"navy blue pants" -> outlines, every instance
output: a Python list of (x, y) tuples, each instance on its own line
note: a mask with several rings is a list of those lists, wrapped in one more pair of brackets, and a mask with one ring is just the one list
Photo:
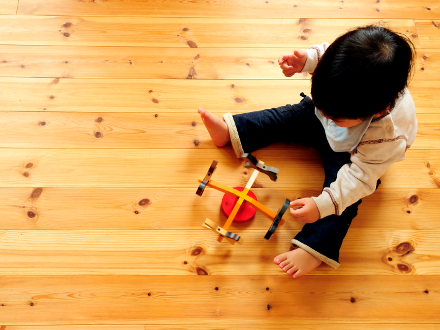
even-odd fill
[[(334, 152), (329, 145), (322, 125), (314, 113), (315, 107), (313, 101), (303, 94), (304, 98), (299, 104), (286, 106), (247, 113), (233, 116), (244, 152), (248, 153), (277, 142), (297, 142), (316, 149), (320, 154), (322, 158), (325, 175), (323, 187), (329, 187), (331, 183), (335, 181), (339, 170), (344, 164), (350, 163), (350, 154), (346, 152)], [(304, 226), (294, 239), (321, 255), (333, 261), (333, 268), (339, 267), (339, 251), (344, 238), (353, 219), (357, 214), (358, 207), (362, 201), (360, 200), (345, 209), (341, 215), (331, 215)]]

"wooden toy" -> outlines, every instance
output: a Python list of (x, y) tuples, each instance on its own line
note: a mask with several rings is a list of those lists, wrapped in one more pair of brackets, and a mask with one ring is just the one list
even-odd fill
[(237, 242), (242, 243), (242, 238), (238, 235), (229, 231), (228, 230), (243, 202), (245, 201), (274, 221), (265, 236), (265, 239), (269, 239), (279, 226), (284, 224), (282, 217), (290, 204), (290, 202), (287, 198), (280, 210), (276, 213), (273, 212), (265, 206), (250, 196), (248, 194), (259, 173), (261, 172), (269, 176), (272, 181), (276, 181), (279, 170), (276, 168), (265, 165), (262, 161), (258, 161), (253, 155), (245, 153), (242, 157), (248, 160), (244, 166), (248, 168), (251, 167), (255, 169), (242, 192), (235, 189), (214, 181), (211, 179), (218, 163), (216, 160), (213, 161), (207, 173), (203, 179), (199, 179), (200, 184), (196, 193), (201, 197), (206, 187), (210, 187), (218, 190), (226, 194), (238, 197), (237, 201), (225, 224), (221, 227), (209, 219), (207, 218), (202, 225), (203, 226), (219, 234), (218, 240), (220, 243), (225, 236), (229, 242), (233, 243)]
[[(248, 221), (253, 218), (256, 213), (256, 209), (251, 205), (245, 201), (240, 207), (233, 221), (235, 223), (243, 223)], [(231, 213), (238, 199), (237, 195), (236, 197), (229, 194), (224, 194), (222, 199), (221, 206), (223, 212), (228, 218)], [(258, 199), (253, 192), (249, 190), (247, 195), (256, 200)], [(244, 189), (244, 187), (232, 187), (241, 193)]]

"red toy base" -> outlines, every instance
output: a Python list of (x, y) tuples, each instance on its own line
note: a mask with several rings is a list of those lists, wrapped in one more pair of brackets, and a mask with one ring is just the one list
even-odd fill
[[(256, 213), (256, 209), (244, 200), (237, 214), (234, 219), (234, 222), (242, 223), (250, 220)], [(221, 205), (223, 211), (228, 218), (238, 200), (238, 197), (229, 195), (230, 194), (224, 194)], [(253, 192), (249, 191), (247, 195), (256, 200), (257, 199)], [(235, 187), (233, 188), (241, 192), (244, 190), (244, 187)]]

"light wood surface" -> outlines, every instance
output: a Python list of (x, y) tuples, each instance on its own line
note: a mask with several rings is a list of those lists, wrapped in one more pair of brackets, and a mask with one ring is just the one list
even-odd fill
[[(5, 206), (0, 209), (0, 230), (25, 230), (29, 229), (40, 230), (72, 230), (115, 229), (119, 230), (186, 229), (200, 229), (200, 224), (206, 216), (217, 223), (226, 220), (220, 209), (222, 193), (208, 187), (202, 197), (195, 194), (198, 184), (194, 182), (194, 188), (27, 188), (0, 188), (0, 205)], [(351, 226), (352, 228), (420, 230), (440, 229), (438, 218), (440, 210), (440, 190), (436, 188), (385, 188), (381, 186), (375, 193), (363, 199), (358, 216)], [(280, 209), (284, 200), (288, 198), (292, 200), (304, 196), (315, 196), (321, 192), (319, 188), (314, 190), (292, 187), (290, 188), (252, 188), (258, 200), (273, 211)], [(267, 217), (258, 212), (251, 222), (234, 226), (239, 228), (264, 230), (270, 228)], [(294, 220), (288, 211), (284, 217), (287, 221), (282, 230), (300, 230), (303, 224)], [(389, 214), (396, 215), (391, 218)]]
[[(274, 329), (433, 330), (439, 329), (440, 287), (440, 130), (440, 7), (437, 0), (308, 0), (152, 1), (124, 0), (0, 0), (0, 330), (55, 330)], [(196, 109), (202, 106), (219, 117), (228, 112), (234, 114), (298, 103), (301, 91), (310, 95), (310, 75), (300, 74), (285, 79), (277, 63), (279, 55), (326, 41), (330, 42), (351, 28), (372, 23), (380, 23), (408, 36), (418, 51), (409, 90), (417, 107), (418, 134), (405, 159), (389, 168), (376, 192), (364, 199), (342, 246), (337, 271), (323, 264), (308, 275), (293, 281), (272, 261), (275, 256), (290, 249), (290, 241), (304, 226), (286, 211), (284, 224), (268, 241), (263, 238), (272, 223), (260, 212), (249, 222), (231, 225), (230, 230), (242, 236), (244, 244), (217, 243), (217, 237), (200, 226), (206, 217), (221, 225), (226, 219), (220, 208), (222, 193), (208, 187), (202, 197), (195, 194), (199, 178), (205, 174), (213, 159), (220, 161), (212, 179), (231, 187), (246, 185), (252, 173), (228, 146), (218, 149), (212, 142)], [(277, 213), (285, 199), (316, 196), (322, 191), (323, 173), (321, 161), (316, 151), (294, 144), (277, 143), (254, 153), (267, 165), (281, 169), (276, 184), (260, 173), (252, 188), (260, 203)]]
[[(49, 46), (2, 45), (0, 49), (3, 58), (0, 62), (0, 66), (3, 77), (22, 77), (83, 78), (121, 78), (188, 79), (260, 79), (270, 80), (283, 78), (277, 61), (280, 55), (293, 51), (291, 47), (277, 48), (184, 48), (177, 50), (172, 48), (125, 47)], [(418, 51), (416, 64), (414, 68), (414, 81), (436, 81), (440, 72), (440, 49), (423, 49)], [(308, 74), (293, 75), (292, 80), (299, 79), (310, 79)], [(307, 48), (312, 45), (307, 43), (300, 48)]]
[(271, 1), (235, 0), (226, 2), (186, 1), (181, 0), (171, 1), (157, 0), (145, 1), (127, 0), (122, 2), (114, 0), (106, 1), (83, 1), (67, 0), (60, 2), (56, 0), (20, 0), (19, 14), (46, 15), (83, 15), (124, 16), (143, 15), (151, 17), (227, 17), (250, 18), (285, 18), (292, 17), (299, 18), (303, 17), (324, 18), (381, 18), (440, 19), (440, 13), (437, 0), (423, 0), (415, 2), (411, 0), (387, 0), (377, 1), (358, 0), (354, 1), (326, 0), (296, 2), (287, 0)]
[[(125, 324), (144, 324), (146, 319), (155, 324), (182, 325), (210, 323), (221, 327), (227, 325), (234, 327), (241, 323), (249, 325), (265, 323), (280, 327), (314, 323), (323, 326), (336, 323), (375, 324), (384, 320), (398, 327), (403, 323), (413, 323), (431, 324), (438, 321), (438, 313), (430, 313), (440, 282), (438, 276), (423, 276), (417, 282), (410, 276), (323, 276), (320, 280), (315, 276), (308, 276), (296, 281), (280, 276), (187, 276), (182, 286), (183, 276), (76, 276), (64, 277), (50, 276), (40, 277), (27, 276), (23, 277), (3, 277), (0, 284), (11, 292), (0, 315), (5, 324), (23, 323), (22, 318), (9, 312), (12, 307), (26, 313), (27, 323), (44, 324), (51, 322), (58, 324), (83, 324), (91, 321), (102, 324), (110, 324), (124, 320)], [(327, 318), (315, 318), (318, 311)], [(65, 319), (66, 308), (69, 312), (69, 322)], [(305, 300), (313, 308), (304, 308)], [(171, 314), (170, 303), (174, 308)], [(415, 306), (409, 309), (408, 305)]]
[(308, 45), (319, 44), (325, 40), (330, 43), (338, 36), (358, 25), (381, 24), (408, 36), (416, 46), (420, 46), (414, 20), (404, 20), (392, 19), (382, 23), (376, 19), (355, 20), (345, 19), (282, 19), (230, 19), (220, 18), (216, 19), (174, 18), (118, 17), (90, 17), (0, 16), (0, 24), (5, 27), (4, 33), (0, 33), (0, 44), (45, 45), (120, 46), (175, 47), (190, 48), (243, 47), (256, 48), (279, 47), (308, 47)]
[(14, 15), (17, 13), (18, 7), (18, 1), (20, 0), (0, 0), (0, 15)]
[[(151, 149), (217, 149), (206, 130), (200, 117), (196, 112), (190, 113), (132, 113), (128, 116), (124, 113), (104, 113), (52, 112), (43, 111), (30, 113), (22, 112), (11, 112), (1, 113), (3, 126), (0, 132), (0, 147), (15, 148), (61, 148), (65, 149), (78, 148), (107, 149), (111, 148), (132, 149), (146, 148)], [(410, 150), (431, 149), (440, 149), (439, 138), (440, 115), (433, 113), (422, 113), (417, 115), (418, 123), (418, 137), (412, 145)], [(271, 146), (271, 149), (286, 149), (285, 143), (279, 143)], [(421, 108), (419, 112), (429, 112), (425, 108)], [(212, 112), (219, 117), (223, 117), (221, 113)], [(165, 135), (169, 139), (163, 139)]]

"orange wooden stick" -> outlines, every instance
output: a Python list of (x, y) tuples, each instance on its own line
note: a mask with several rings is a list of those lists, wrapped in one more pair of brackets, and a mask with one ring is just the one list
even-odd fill
[[(255, 200), (251, 197), (243, 194), (244, 192), (240, 192), (232, 188), (220, 183), (213, 180), (210, 180), (207, 184), (207, 186), (213, 188), (222, 192), (230, 195), (239, 197), (243, 197), (243, 199), (254, 207), (262, 213), (272, 220), (276, 217), (276, 213), (272, 211), (268, 208), (259, 202)], [(283, 225), (286, 220), (280, 220), (279, 226)], [(201, 182), (204, 180), (201, 178), (197, 181)]]

